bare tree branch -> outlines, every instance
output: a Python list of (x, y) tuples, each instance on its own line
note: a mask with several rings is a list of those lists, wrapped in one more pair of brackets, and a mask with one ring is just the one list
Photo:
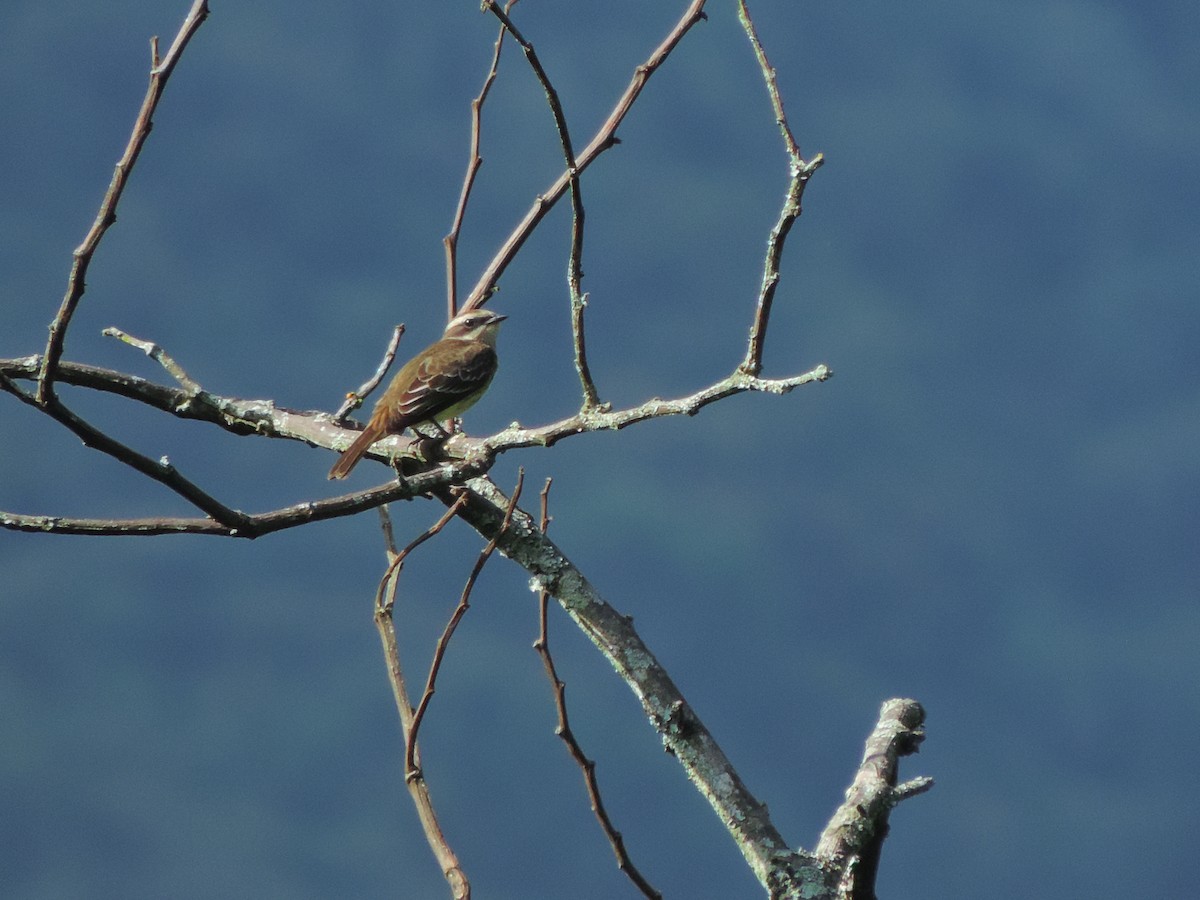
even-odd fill
[(374, 374), (355, 391), (348, 393), (345, 401), (334, 414), (332, 419), (335, 424), (344, 425), (349, 414), (361, 406), (363, 402), (379, 385), (393, 362), (405, 329), (404, 324), (398, 324), (395, 328), (384, 355)]
[(893, 699), (884, 703), (876, 726), (866, 743), (863, 759), (853, 783), (847, 791), (845, 801), (836, 812), (823, 832), (817, 847), (817, 855), (842, 873), (841, 889), (849, 900), (874, 900), (874, 887), (883, 840), (887, 836), (890, 811), (902, 800), (928, 790), (933, 784), (932, 779), (922, 778), (907, 782), (901, 791), (896, 786), (899, 758), (916, 753), (924, 739), (924, 710), (915, 700)]
[(802, 212), (801, 201), (804, 190), (811, 176), (825, 161), (820, 153), (807, 163), (801, 158), (799, 147), (787, 122), (778, 88), (775, 70), (770, 66), (750, 16), (745, 0), (738, 0), (739, 18), (750, 40), (764, 78), (777, 122), (783, 137), (788, 157), (791, 179), (779, 217), (770, 234), (757, 307), (746, 355), (739, 368), (748, 375), (757, 375), (761, 372), (763, 350), (772, 303), (780, 276), (780, 264), (786, 238), (793, 224)]
[[(677, 757), (689, 779), (714, 809), (758, 879), (766, 886), (781, 866), (801, 872), (811, 881), (826, 884), (828, 875), (815, 856), (804, 851), (792, 851), (772, 824), (765, 806), (752, 796), (720, 747), (632, 626), (630, 620), (613, 609), (528, 514), (518, 508), (502, 533), (500, 529), (510, 502), (489, 479), (479, 478), (468, 481), (469, 500), (458, 514), (484, 536), (498, 538), (498, 548), (533, 576), (531, 583), (535, 590), (545, 590), (553, 595), (634, 692), (668, 752)], [(448, 493), (441, 492), (443, 502), (454, 502)]]
[[(660, 900), (662, 896), (646, 879), (632, 861), (625, 847), (622, 834), (615, 828), (608, 814), (600, 793), (595, 762), (587, 756), (570, 726), (566, 700), (566, 685), (559, 676), (549, 647), (548, 616), (549, 593), (543, 589), (538, 591), (539, 608), (539, 635), (533, 646), (541, 658), (546, 675), (552, 687), (558, 721), (555, 732), (565, 744), (572, 758), (581, 770), (591, 807), (615, 855), (619, 869), (626, 874), (645, 897)], [(541, 510), (538, 528), (542, 534), (546, 534), (550, 518), (548, 514), (548, 494), (553, 479), (548, 478), (540, 495)]]
[(587, 300), (581, 289), (582, 269), (582, 255), (585, 215), (582, 200), (578, 167), (561, 101), (537, 55), (533, 46), (515, 26), (506, 13), (491, 0), (484, 0), (483, 7), (493, 13), (509, 31), (521, 47), (546, 95), (562, 148), (569, 186), (572, 208), (571, 246), (568, 261), (568, 285), (571, 307), (571, 317), (575, 365), (583, 392), (582, 410), (587, 411), (600, 403), (587, 360), (584, 327), (584, 311)]
[(822, 363), (808, 372), (786, 378), (766, 379), (737, 372), (718, 382), (685, 397), (668, 400), (654, 398), (638, 406), (619, 410), (593, 409), (544, 426), (528, 428), (515, 424), (481, 441), (481, 446), (489, 452), (499, 453), (520, 447), (535, 446), (551, 446), (566, 437), (589, 432), (619, 430), (650, 419), (678, 415), (694, 415), (707, 405), (735, 394), (750, 392), (785, 394), (805, 384), (824, 381), (832, 377), (832, 371)]
[(781, 131), (789, 160), (799, 160), (801, 155), (799, 146), (787, 121), (778, 85), (776, 72), (769, 62), (750, 15), (746, 0), (738, 0), (738, 17), (751, 44), (765, 81), (777, 124)]
[(67, 289), (59, 310), (49, 327), (49, 336), (38, 377), (36, 400), (39, 405), (47, 406), (52, 395), (59, 361), (62, 355), (66, 332), (73, 314), (85, 291), (87, 271), (96, 249), (108, 228), (116, 220), (116, 209), (132, 169), (152, 128), (152, 118), (169, 78), (186, 46), (209, 14), (207, 0), (194, 1), (166, 56), (159, 59), (157, 37), (151, 40), (152, 63), (149, 86), (124, 153), (116, 165), (113, 176), (94, 223), (81, 244), (75, 249)]
[(63, 534), (82, 534), (94, 536), (145, 536), (175, 534), (198, 534), (251, 539), (314, 522), (353, 515), (398, 500), (406, 500), (456, 485), (488, 468), (478, 460), (463, 460), (439, 465), (429, 470), (373, 488), (319, 501), (305, 501), (263, 514), (243, 514), (243, 523), (237, 527), (228, 526), (211, 519), (167, 517), (124, 519), (98, 519), (40, 515), (27, 515), (0, 511), (0, 527), (18, 531)]
[[(405, 766), (406, 778), (411, 778), (418, 770), (415, 753), (417, 735), (427, 709), (436, 690), (436, 682), (449, 642), (470, 605), (470, 596), (477, 578), (495, 550), (499, 539), (506, 530), (523, 487), (524, 471), (521, 467), (518, 474), (518, 480), (497, 534), (491, 538), (478, 557), (469, 575), (457, 605), (437, 642), (423, 694), (414, 715), (407, 737)], [(460, 511), (465, 504), (455, 501), (455, 507)], [(467, 497), (465, 492), (459, 496)]]
[[(292, 439), (332, 449), (348, 430), (335, 422), (334, 416), (321, 411), (300, 411), (276, 405), (272, 400), (224, 397), (201, 388), (198, 392), (158, 384), (138, 376), (98, 367), (63, 361), (58, 366), (58, 381), (76, 386), (118, 395), (162, 411), (180, 419), (210, 422), (236, 435), (256, 434), (267, 437)], [(42, 361), (40, 354), (16, 359), (0, 359), (0, 372), (8, 381), (0, 381), (0, 388), (17, 396), (24, 394), (15, 385), (16, 380), (35, 380)]]
[[(469, 501), (459, 514), (482, 534), (498, 537), (500, 550), (533, 575), (533, 588), (553, 595), (635, 693), (668, 751), (679, 760), (689, 779), (709, 802), (734, 839), (754, 873), (773, 898), (823, 897), (862, 900), (869, 895), (840, 893), (854, 886), (854, 871), (878, 845), (886, 831), (886, 816), (899, 801), (928, 789), (932, 782), (924, 778), (905, 783), (903, 795), (894, 789), (898, 757), (915, 752), (923, 736), (923, 711), (914, 700), (894, 700), (884, 704), (877, 727), (868, 741), (863, 763), (842, 807), (827, 826), (817, 852), (789, 848), (771, 822), (766, 808), (749, 793), (728, 759), (633, 628), (629, 619), (610, 607), (528, 514), (519, 509), (509, 514), (511, 501), (486, 477), (469, 481)], [(502, 534), (497, 529), (508, 518)]]
[(40, 404), (35, 397), (19, 389), (6, 375), (0, 385), (28, 405), (36, 407), (79, 437), (85, 446), (101, 451), (172, 490), (204, 512), (219, 525), (224, 526), (232, 534), (249, 524), (248, 516), (225, 505), (204, 491), (176, 470), (165, 456), (157, 460), (152, 460), (106, 434), (70, 410), (55, 393), (49, 393)]
[[(45, 409), (89, 442), (94, 436), (95, 446), (169, 486), (197, 504), (211, 519), (163, 518), (124, 520), (76, 519), (42, 515), (30, 516), (0, 511), (0, 527), (49, 533), (140, 535), (192, 533), (251, 538), (317, 520), (352, 514), (396, 499), (411, 497), (487, 471), (498, 454), (523, 447), (550, 447), (562, 439), (589, 432), (619, 430), (659, 416), (694, 415), (703, 407), (734, 394), (752, 391), (784, 394), (804, 384), (827, 380), (833, 372), (822, 364), (804, 374), (782, 379), (763, 379), (738, 372), (687, 397), (672, 400), (654, 399), (623, 411), (596, 408), (541, 427), (525, 428), (515, 424), (490, 437), (476, 439), (457, 434), (441, 448), (450, 460), (418, 473), (406, 474), (404, 481), (329, 500), (304, 502), (269, 513), (253, 515), (227, 508), (182, 477), (167, 463), (155, 462), (121, 445), (72, 415), (57, 401)], [(291, 439), (333, 448), (347, 439), (328, 413), (290, 410), (268, 401), (225, 398), (202, 389), (197, 392), (160, 385), (123, 373), (65, 362), (58, 367), (61, 381), (125, 396), (185, 419), (208, 421), (234, 433)], [(16, 384), (14, 378), (35, 379), (41, 358), (35, 356), (12, 360), (0, 359), (0, 388), (34, 406), (34, 399)], [(417, 456), (420, 439), (395, 436), (376, 444), (369, 456), (385, 460), (398, 456)]]
[[(450, 231), (443, 240), (446, 260), (447, 294), (447, 322), (457, 314), (457, 245), (470, 196), (478, 170), (483, 162), (480, 152), (482, 129), (481, 112), (497, 74), (506, 27), (502, 23), (494, 48), (490, 67), (479, 94), (471, 103), (471, 132), (470, 155), (458, 202)], [(518, 0), (508, 0), (505, 7), (506, 13)]]
[(441, 518), (397, 554), (395, 547), (390, 518), (385, 507), (380, 506), (380, 515), (388, 552), (389, 564), (376, 593), (374, 619), (384, 650), (390, 682), (406, 741), (405, 765), (407, 773), (405, 779), (427, 839), (456, 900), (469, 900), (471, 893), (470, 883), (440, 826), (426, 780), (420, 770), (414, 730), (414, 717), (401, 664), (393, 617), (399, 575), (408, 556), (414, 549), (441, 531), (454, 517), (467, 498), (463, 493), (460, 500), (450, 504)]
[(113, 337), (142, 351), (149, 357), (161, 365), (189, 395), (195, 395), (200, 393), (201, 389), (200, 385), (190, 378), (180, 365), (159, 345), (153, 342), (136, 338), (115, 327), (108, 327), (103, 330), (102, 335), (109, 337)]
[[(594, 138), (577, 157), (575, 175), (579, 175), (602, 153), (617, 143), (615, 133), (651, 76), (660, 67), (687, 32), (699, 21), (706, 17), (703, 11), (705, 0), (693, 0), (672, 30), (643, 64), (637, 67), (631, 82)], [(537, 225), (568, 188), (573, 173), (564, 171), (546, 191), (537, 197), (529, 211), (513, 231), (482, 273), (464, 304), (464, 308), (473, 308), (481, 305), (490, 296), (502, 274)]]

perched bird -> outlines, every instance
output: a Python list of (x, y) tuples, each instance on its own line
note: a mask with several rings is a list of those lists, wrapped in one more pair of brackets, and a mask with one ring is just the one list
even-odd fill
[(439, 422), (455, 417), (474, 405), (489, 386), (498, 368), (498, 361), (495, 348), (499, 324), (507, 317), (480, 308), (462, 311), (448, 323), (442, 338), (410, 359), (395, 376), (377, 403), (366, 428), (342, 454), (329, 473), (329, 479), (345, 478), (373, 443), (388, 435), (401, 433), (408, 427), (429, 422), (440, 428)]

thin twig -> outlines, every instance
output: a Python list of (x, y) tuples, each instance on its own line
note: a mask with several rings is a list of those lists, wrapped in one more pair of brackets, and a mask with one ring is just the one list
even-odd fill
[(580, 380), (583, 397), (581, 412), (587, 412), (593, 409), (608, 410), (610, 405), (601, 402), (591, 374), (587, 356), (584, 323), (584, 316), (590, 294), (580, 292), (579, 274), (574, 253), (576, 232), (574, 223), (582, 220), (574, 219), (573, 226), (572, 259), (568, 275), (571, 307), (571, 321), (575, 369)]
[[(85, 445), (108, 455), (172, 490), (202, 511), (229, 535), (235, 535), (250, 525), (251, 517), (222, 503), (181, 474), (165, 456), (157, 460), (153, 460), (111, 437), (70, 410), (55, 393), (51, 393), (41, 402), (33, 395), (20, 389), (10, 378), (4, 376), (0, 386), (23, 402), (40, 410), (75, 434)], [(0, 523), (23, 530), (59, 530), (43, 527), (34, 529), (17, 527), (18, 518), (6, 513), (0, 513)]]
[(163, 367), (185, 391), (192, 395), (198, 395), (201, 391), (200, 385), (188, 376), (181, 366), (159, 345), (151, 341), (143, 340), (130, 335), (118, 328), (110, 326), (102, 331), (103, 336), (113, 337), (140, 350)]
[(107, 230), (116, 219), (116, 210), (127, 181), (152, 127), (152, 118), (169, 78), (187, 44), (209, 14), (207, 0), (195, 0), (165, 57), (159, 58), (157, 37), (151, 40), (152, 61), (149, 85), (124, 153), (116, 165), (110, 184), (93, 224), (82, 242), (73, 252), (73, 262), (66, 291), (58, 312), (49, 326), (49, 335), (38, 380), (36, 396), (39, 405), (47, 405), (51, 396), (70, 321), (85, 291), (87, 271), (96, 249)]
[[(828, 380), (834, 374), (827, 366), (821, 364), (804, 373), (784, 378), (768, 379), (752, 376), (736, 371), (726, 378), (685, 397), (667, 400), (655, 398), (635, 407), (616, 410), (599, 408), (539, 427), (525, 428), (516, 423), (489, 437), (477, 440), (477, 444), (486, 454), (499, 453), (522, 447), (539, 446), (548, 447), (565, 438), (588, 432), (620, 430), (650, 419), (679, 415), (695, 415), (703, 408), (726, 397), (745, 392), (761, 392), (775, 394), (785, 394), (803, 385)], [(476, 445), (476, 441), (466, 441), (463, 449)]]
[(587, 304), (587, 297), (581, 290), (583, 242), (585, 215), (580, 186), (579, 172), (561, 100), (543, 67), (532, 44), (516, 27), (506, 13), (491, 0), (484, 0), (483, 8), (492, 12), (509, 31), (521, 47), (546, 95), (560, 141), (565, 163), (572, 208), (571, 246), (568, 261), (568, 279), (575, 366), (580, 379), (583, 396), (582, 410), (587, 411), (601, 404), (587, 362), (584, 326), (584, 310)]
[[(380, 520), (380, 524), (384, 542), (386, 556), (389, 560), (397, 555), (395, 535), (392, 519), (390, 515), (390, 508), (388, 504), (382, 504), (377, 510)], [(376, 600), (376, 609), (379, 607), (380, 599), (377, 593)]]
[[(480, 152), (482, 129), (481, 111), (496, 78), (506, 27), (502, 24), (494, 46), (492, 61), (480, 93), (471, 103), (471, 143), (470, 156), (450, 232), (443, 239), (446, 262), (448, 312), (447, 321), (453, 319), (457, 312), (457, 245), (470, 196), (477, 173), (483, 162)], [(506, 13), (518, 0), (509, 0), (505, 7)]]
[(891, 792), (890, 802), (897, 805), (903, 801), (927, 792), (934, 786), (934, 780), (927, 776), (919, 776), (897, 785)]
[(738, 0), (738, 17), (750, 41), (766, 83), (776, 120), (785, 141), (787, 154), (791, 160), (799, 160), (801, 156), (800, 149), (788, 124), (778, 87), (776, 71), (770, 64), (756, 31), (745, 0)]
[[(576, 158), (576, 176), (581, 175), (599, 155), (617, 143), (616, 131), (650, 78), (664, 62), (679, 42), (696, 23), (706, 17), (703, 11), (705, 0), (693, 0), (671, 31), (644, 63), (638, 66), (630, 83), (593, 139)], [(565, 170), (547, 190), (538, 196), (522, 220), (511, 233), (479, 278), (463, 306), (468, 309), (478, 307), (490, 296), (502, 274), (540, 221), (568, 189), (572, 173)]]
[[(549, 492), (553, 481), (553, 477), (547, 477), (546, 481), (542, 490), (539, 494), (540, 507), (539, 530), (543, 535), (547, 533), (552, 518), (549, 514), (548, 505)], [(546, 633), (545, 621), (543, 617), (539, 633), (544, 637)], [(539, 598), (544, 601), (550, 596), (544, 591), (539, 591)], [(545, 606), (543, 601), (542, 605), (543, 611)]]
[[(482, 569), (494, 551), (499, 540), (507, 528), (523, 486), (524, 469), (519, 467), (517, 483), (500, 528), (481, 552), (467, 579), (457, 605), (437, 642), (424, 690), (414, 715), (411, 729), (406, 735), (405, 778), (419, 777), (420, 772), (416, 757), (416, 745), (419, 728), (436, 689), (436, 680), (450, 640), (470, 605), (470, 594)], [(461, 509), (468, 496), (463, 493), (464, 503), (457, 506)]]
[(391, 596), (385, 603), (383, 599), (384, 587), (393, 579), (398, 577), (408, 556), (419, 546), (443, 530), (466, 501), (466, 495), (459, 492), (459, 498), (439, 520), (415, 538), (398, 553), (394, 548), (394, 536), (386, 504), (380, 506), (381, 524), (384, 534), (390, 563), (381, 580), (376, 597), (376, 612), (391, 616), (394, 599), (394, 589)]
[(739, 19), (750, 41), (763, 76), (788, 157), (790, 176), (789, 187), (778, 219), (770, 233), (761, 284), (746, 354), (738, 369), (744, 373), (756, 376), (761, 372), (766, 334), (773, 300), (780, 276), (780, 264), (786, 239), (795, 221), (802, 213), (801, 199), (806, 185), (811, 176), (825, 161), (820, 153), (809, 162), (804, 161), (786, 118), (775, 72), (770, 65), (751, 18), (745, 0), (738, 0)]
[(360, 407), (365, 399), (377, 388), (386, 374), (393, 362), (399, 346), (400, 341), (405, 332), (405, 324), (398, 324), (395, 328), (384, 355), (374, 374), (356, 390), (347, 394), (342, 406), (333, 414), (332, 421), (340, 425), (344, 424), (349, 414)]
[[(399, 577), (405, 559), (415, 548), (441, 531), (458, 512), (466, 498), (464, 493), (460, 501), (450, 505), (444, 515), (400, 552), (396, 554), (390, 518), (385, 507), (380, 506), (380, 515), (388, 551), (389, 565), (379, 584), (374, 603), (374, 620), (383, 645), (389, 676), (404, 735), (413, 734), (413, 709), (410, 702), (400, 660), (394, 625), (393, 612)], [(471, 894), (470, 883), (440, 826), (425, 779), (417, 776), (406, 781), (428, 842), (439, 864), (456, 900), (468, 900)], [(414, 744), (412, 753), (417, 757), (417, 749)]]
[[(548, 631), (548, 610), (549, 592), (540, 589), (538, 596), (539, 635), (533, 646), (541, 658), (546, 675), (552, 686), (558, 722), (555, 731), (565, 744), (570, 754), (582, 772), (591, 807), (615, 855), (619, 869), (627, 875), (645, 897), (661, 900), (662, 895), (648, 882), (629, 857), (621, 834), (612, 823), (602, 800), (595, 772), (595, 762), (585, 754), (570, 726), (565, 694), (565, 683), (560, 679), (550, 650)], [(539, 529), (542, 534), (546, 534), (550, 518), (548, 514), (548, 496), (552, 480), (548, 477), (540, 496), (540, 514)]]

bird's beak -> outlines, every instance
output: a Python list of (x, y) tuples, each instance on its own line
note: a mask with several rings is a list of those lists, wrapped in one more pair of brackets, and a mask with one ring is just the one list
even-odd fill
[(507, 319), (509, 317), (506, 315), (492, 313), (492, 322), (497, 324)]

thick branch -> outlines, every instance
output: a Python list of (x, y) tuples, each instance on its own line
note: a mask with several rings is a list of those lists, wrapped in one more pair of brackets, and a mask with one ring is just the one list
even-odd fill
[[(353, 432), (336, 423), (327, 412), (297, 410), (276, 406), (273, 401), (224, 397), (205, 390), (196, 393), (151, 382), (140, 377), (98, 367), (66, 362), (60, 366), (60, 381), (123, 396), (181, 418), (211, 422), (234, 434), (252, 434), (296, 440), (333, 449), (351, 439)], [(528, 446), (551, 446), (565, 437), (595, 431), (619, 430), (661, 416), (694, 415), (711, 403), (746, 391), (785, 394), (800, 386), (828, 380), (834, 374), (824, 363), (800, 375), (777, 379), (764, 379), (739, 372), (685, 397), (673, 399), (652, 398), (639, 406), (616, 410), (596, 408), (540, 427), (524, 428), (517, 423), (483, 440), (457, 436), (444, 449), (456, 458), (465, 458), (482, 453), (490, 455)], [(17, 359), (0, 359), (0, 375), (12, 379), (35, 378), (41, 357), (33, 356)], [(415, 439), (395, 436), (377, 444), (371, 458), (387, 459), (390, 451), (401, 455), (413, 452)], [(5, 387), (5, 379), (0, 379), (0, 389), (20, 395), (19, 391)]]
[(887, 834), (890, 811), (902, 800), (928, 790), (933, 784), (932, 779), (924, 778), (907, 783), (899, 791), (896, 784), (899, 758), (916, 753), (924, 739), (924, 710), (916, 700), (894, 699), (884, 703), (876, 726), (866, 743), (863, 760), (842, 804), (831, 819), (820, 839), (816, 852), (819, 857), (842, 872), (842, 892), (849, 900), (874, 900), (874, 884), (883, 841)]
[[(486, 477), (468, 482), (468, 501), (458, 514), (484, 536), (497, 541), (499, 550), (531, 573), (531, 590), (552, 594), (635, 693), (668, 751), (678, 759), (689, 778), (721, 818), (752, 870), (774, 900), (813, 898), (864, 900), (873, 897), (874, 874), (890, 811), (898, 803), (930, 788), (932, 780), (920, 778), (896, 787), (898, 757), (915, 752), (923, 738), (923, 709), (913, 700), (891, 700), (883, 705), (878, 723), (867, 743), (863, 762), (843, 804), (824, 831), (816, 853), (789, 848), (771, 822), (766, 808), (749, 793), (733, 766), (633, 628), (631, 620), (610, 607), (527, 512), (512, 509), (510, 500)], [(457, 504), (461, 496), (445, 493), (442, 501)]]
[[(679, 760), (687, 775), (720, 817), (759, 880), (767, 886), (781, 866), (815, 887), (826, 887), (830, 876), (814, 855), (790, 850), (770, 820), (765, 807), (750, 794), (735, 769), (670, 678), (634, 630), (630, 621), (606, 603), (583, 575), (523, 511), (516, 510), (506, 531), (500, 532), (509, 500), (485, 477), (468, 481), (471, 496), (459, 515), (487, 538), (499, 535), (498, 549), (531, 573), (531, 589), (553, 595), (635, 693), (652, 725), (658, 730), (665, 748)], [(444, 502), (454, 502), (447, 493)]]
[[(567, 437), (594, 431), (619, 430), (655, 417), (696, 414), (702, 407), (733, 394), (751, 391), (784, 394), (803, 384), (829, 379), (833, 372), (821, 364), (809, 372), (783, 379), (762, 379), (738, 372), (689, 396), (672, 400), (653, 399), (636, 407), (620, 410), (596, 408), (544, 426), (527, 429), (515, 424), (490, 437), (479, 439), (457, 434), (441, 449), (451, 461), (407, 477), (404, 482), (324, 501), (311, 501), (260, 515), (246, 514), (211, 501), (213, 510), (200, 506), (212, 519), (158, 518), (128, 520), (77, 519), (40, 515), (22, 515), (0, 511), (0, 527), (39, 532), (105, 535), (138, 535), (194, 533), (253, 538), (315, 520), (348, 515), (392, 500), (415, 496), (487, 472), (498, 454), (518, 448), (552, 445)], [(346, 443), (353, 432), (338, 425), (328, 413), (277, 408), (272, 401), (225, 398), (195, 386), (188, 389), (160, 385), (135, 376), (95, 367), (65, 362), (59, 366), (60, 381), (124, 396), (182, 418), (208, 421), (236, 434), (257, 434), (333, 448)], [(34, 380), (39, 369), (40, 357), (0, 360), (0, 388), (32, 404), (32, 397), (17, 386), (14, 379)], [(395, 435), (379, 443), (369, 455), (378, 459), (417, 455), (417, 440)], [(157, 467), (170, 467), (128, 451), (161, 476)], [(112, 441), (94, 429), (84, 434)]]

